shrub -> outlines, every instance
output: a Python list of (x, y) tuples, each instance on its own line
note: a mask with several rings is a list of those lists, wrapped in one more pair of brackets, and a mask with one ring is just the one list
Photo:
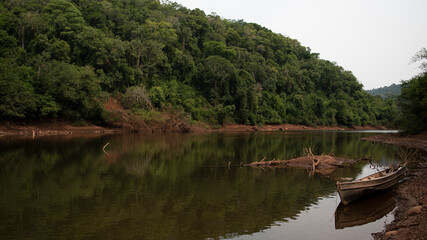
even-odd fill
[(144, 86), (132, 86), (134, 87), (129, 87), (126, 91), (121, 102), (122, 106), (128, 109), (130, 109), (134, 108), (139, 109), (152, 110), (153, 106), (147, 93)]

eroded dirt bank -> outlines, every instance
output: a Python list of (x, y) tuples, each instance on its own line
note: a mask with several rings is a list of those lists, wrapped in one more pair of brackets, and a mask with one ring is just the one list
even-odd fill
[(415, 159), (408, 163), (409, 172), (406, 181), (400, 184), (396, 188), (396, 195), (397, 209), (395, 213), (395, 220), (390, 224), (386, 226), (384, 231), (372, 234), (375, 239), (387, 240), (390, 239), (427, 239), (427, 161), (426, 157), (427, 153), (427, 132), (413, 136), (402, 137), (396, 134), (389, 134), (370, 137), (365, 139), (377, 142), (392, 144), (403, 146), (413, 149), (418, 149)]

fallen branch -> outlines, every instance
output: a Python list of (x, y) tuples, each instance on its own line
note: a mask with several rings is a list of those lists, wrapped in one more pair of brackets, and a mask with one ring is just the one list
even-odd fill
[(105, 148), (109, 145), (109, 141), (107, 144), (105, 144), (103, 148), (102, 147), (103, 152), (107, 154), (108, 156), (109, 154), (109, 153), (105, 151)]
[(307, 169), (312, 171), (312, 175), (316, 172), (327, 175), (333, 171), (337, 168), (343, 167), (344, 164), (353, 163), (357, 160), (342, 158), (334, 156), (324, 155), (313, 155), (311, 149), (306, 149), (307, 155), (303, 157), (300, 157), (287, 160), (278, 160), (274, 159), (270, 161), (265, 161), (265, 157), (260, 161), (256, 161), (248, 164), (244, 164), (244, 166), (254, 167), (259, 168), (263, 168), (267, 167), (272, 168), (276, 168), (293, 167)]

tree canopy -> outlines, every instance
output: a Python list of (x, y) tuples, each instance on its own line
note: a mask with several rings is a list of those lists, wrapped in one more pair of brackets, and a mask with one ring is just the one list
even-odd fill
[[(330, 61), (321, 59), (307, 47), (302, 46), (297, 40), (275, 33), (255, 23), (223, 19), (216, 15), (207, 15), (199, 9), (190, 10), (174, 2), (161, 2), (157, 0), (107, 0), (103, 1), (85, 0), (45, 0), (15, 1), (8, 0), (0, 2), (0, 119), (37, 119), (41, 118), (75, 120), (82, 119), (104, 124), (107, 119), (102, 103), (108, 95), (121, 96), (131, 110), (141, 109), (147, 111), (152, 107), (159, 111), (171, 109), (188, 113), (193, 120), (217, 124), (231, 123), (254, 124), (269, 124), (292, 123), (315, 125), (385, 125), (394, 122), (396, 108), (394, 102), (367, 94), (352, 73)], [(142, 104), (138, 94), (142, 94), (144, 98)]]
[(372, 95), (376, 96), (377, 95), (381, 96), (383, 98), (392, 97), (396, 97), (400, 95), (401, 91), (401, 84), (393, 84), (391, 85), (365, 91)]

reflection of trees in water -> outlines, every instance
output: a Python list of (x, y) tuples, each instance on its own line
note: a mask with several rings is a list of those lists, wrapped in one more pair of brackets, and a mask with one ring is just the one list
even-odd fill
[[(372, 156), (387, 156), (388, 149), (381, 145), (374, 145), (367, 141), (359, 141), (359, 136), (351, 137), (335, 133), (291, 134), (234, 134), (143, 136), (134, 135), (91, 138), (48, 138), (1, 142), (0, 171), (1, 178), (0, 193), (0, 222), (0, 237), (13, 235), (14, 239), (29, 236), (35, 238), (68, 237), (83, 238), (92, 236), (107, 238), (136, 238), (142, 236), (146, 239), (176, 238), (194, 239), (254, 233), (267, 228), (276, 222), (296, 218), (298, 213), (317, 201), (317, 199), (335, 191), (335, 181), (318, 177), (308, 178), (307, 171), (296, 169), (269, 170), (224, 167), (229, 162), (236, 164), (257, 160), (265, 156), (286, 159), (295, 156), (300, 156), (304, 147), (315, 146), (315, 151), (328, 153), (332, 148), (345, 153), (358, 155), (363, 151)], [(340, 169), (338, 175), (355, 177), (364, 164), (357, 164), (349, 168)], [(110, 142), (107, 156), (101, 151), (106, 142)]]

